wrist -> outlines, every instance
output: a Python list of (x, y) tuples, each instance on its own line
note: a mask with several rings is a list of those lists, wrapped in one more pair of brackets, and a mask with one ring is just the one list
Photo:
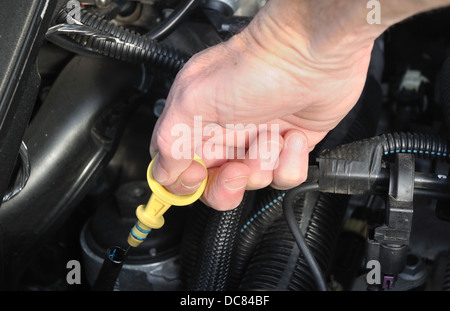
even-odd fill
[[(301, 45), (308, 48), (311, 54), (332, 55), (336, 51), (335, 46), (340, 50), (351, 52), (372, 44), (375, 39), (391, 26), (403, 20), (416, 14), (450, 5), (450, 0), (373, 0), (359, 1), (337, 0), (333, 1), (325, 0), (317, 0), (313, 1), (305, 0), (271, 0), (265, 6), (255, 17), (248, 30), (260, 43), (265, 43), (259, 38), (267, 37), (278, 41), (285, 46), (290, 46), (294, 49)], [(378, 14), (378, 21), (374, 23), (370, 21), (371, 14)]]
[(261, 48), (268, 52), (293, 59), (297, 56), (312, 62), (317, 61), (321, 63), (332, 62), (343, 60), (349, 55), (366, 47), (370, 49), (375, 39), (388, 27), (384, 24), (378, 25), (368, 24), (367, 19), (368, 10), (365, 1), (332, 1), (316, 1), (296, 0), (295, 2), (282, 0), (271, 0), (266, 5), (256, 16), (248, 28), (241, 35), (248, 40), (252, 40)]

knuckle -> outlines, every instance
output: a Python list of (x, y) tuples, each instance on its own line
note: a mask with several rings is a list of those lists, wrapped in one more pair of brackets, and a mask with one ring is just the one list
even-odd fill
[(165, 134), (162, 134), (161, 131), (158, 130), (155, 137), (155, 141), (156, 147), (158, 151), (163, 157), (167, 157), (171, 155), (171, 144)]

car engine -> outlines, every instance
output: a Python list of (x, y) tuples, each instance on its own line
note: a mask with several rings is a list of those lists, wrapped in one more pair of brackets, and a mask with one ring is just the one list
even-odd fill
[(311, 153), (308, 180), (298, 187), (285, 191), (268, 188), (247, 191), (240, 205), (231, 211), (217, 211), (199, 201), (187, 206), (174, 206), (165, 213), (165, 226), (153, 231), (141, 245), (126, 252), (126, 258), (115, 258), (106, 272), (111, 248), (125, 249), (127, 237), (136, 220), (135, 207), (148, 201), (151, 194), (146, 175), (150, 160), (149, 145), (155, 124), (163, 110), (168, 92), (177, 73), (192, 55), (226, 40), (243, 29), (265, 4), (266, 0), (45, 0), (7, 0), (2, 2), (0, 35), (2, 63), (0, 67), (0, 206), (0, 289), (31, 291), (92, 291), (100, 284), (109, 290), (126, 291), (450, 291), (450, 182), (449, 178), (450, 80), (450, 9), (442, 9), (417, 15), (392, 27), (376, 40), (365, 87), (357, 104)]

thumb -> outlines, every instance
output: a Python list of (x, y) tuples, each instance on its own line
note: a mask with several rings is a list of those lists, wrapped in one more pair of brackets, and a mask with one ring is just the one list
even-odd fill
[(191, 164), (193, 160), (195, 148), (193, 138), (193, 122), (183, 120), (175, 113), (168, 114), (165, 110), (158, 120), (153, 131), (150, 147), (150, 151), (152, 158), (156, 158), (153, 167), (153, 176), (160, 184), (166, 186), (174, 184), (178, 178)]

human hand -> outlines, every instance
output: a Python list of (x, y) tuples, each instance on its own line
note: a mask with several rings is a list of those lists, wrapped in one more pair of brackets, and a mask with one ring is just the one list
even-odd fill
[[(219, 210), (227, 210), (235, 207), (239, 204), (246, 189), (259, 189), (269, 185), (278, 189), (289, 189), (303, 182), (307, 178), (308, 154), (345, 116), (357, 101), (364, 87), (374, 36), (356, 37), (354, 33), (332, 39), (318, 35), (306, 34), (306, 30), (302, 31), (281, 28), (271, 17), (276, 7), (268, 5), (255, 18), (249, 27), (226, 42), (208, 49), (194, 56), (185, 66), (175, 80), (168, 96), (165, 108), (155, 127), (151, 143), (151, 155), (158, 153), (153, 172), (155, 178), (170, 191), (177, 194), (192, 194), (206, 176), (204, 168), (192, 159), (194, 153), (206, 155), (208, 143), (214, 142), (217, 157), (202, 156), (208, 170), (208, 183), (202, 198), (204, 203)], [(237, 134), (238, 130), (226, 131), (227, 127), (237, 124), (251, 125), (250, 138), (245, 141), (227, 140), (224, 136)], [(241, 151), (245, 148), (245, 158), (225, 156), (228, 150)], [(184, 137), (177, 136), (188, 128), (191, 135)], [(200, 131), (196, 131), (196, 117), (201, 119)], [(175, 153), (188, 151), (183, 159)], [(270, 156), (261, 154), (261, 150), (270, 150)], [(179, 145), (188, 146), (187, 150), (180, 151)], [(256, 150), (257, 157), (251, 157), (251, 152)], [(205, 135), (213, 127), (213, 135)]]

